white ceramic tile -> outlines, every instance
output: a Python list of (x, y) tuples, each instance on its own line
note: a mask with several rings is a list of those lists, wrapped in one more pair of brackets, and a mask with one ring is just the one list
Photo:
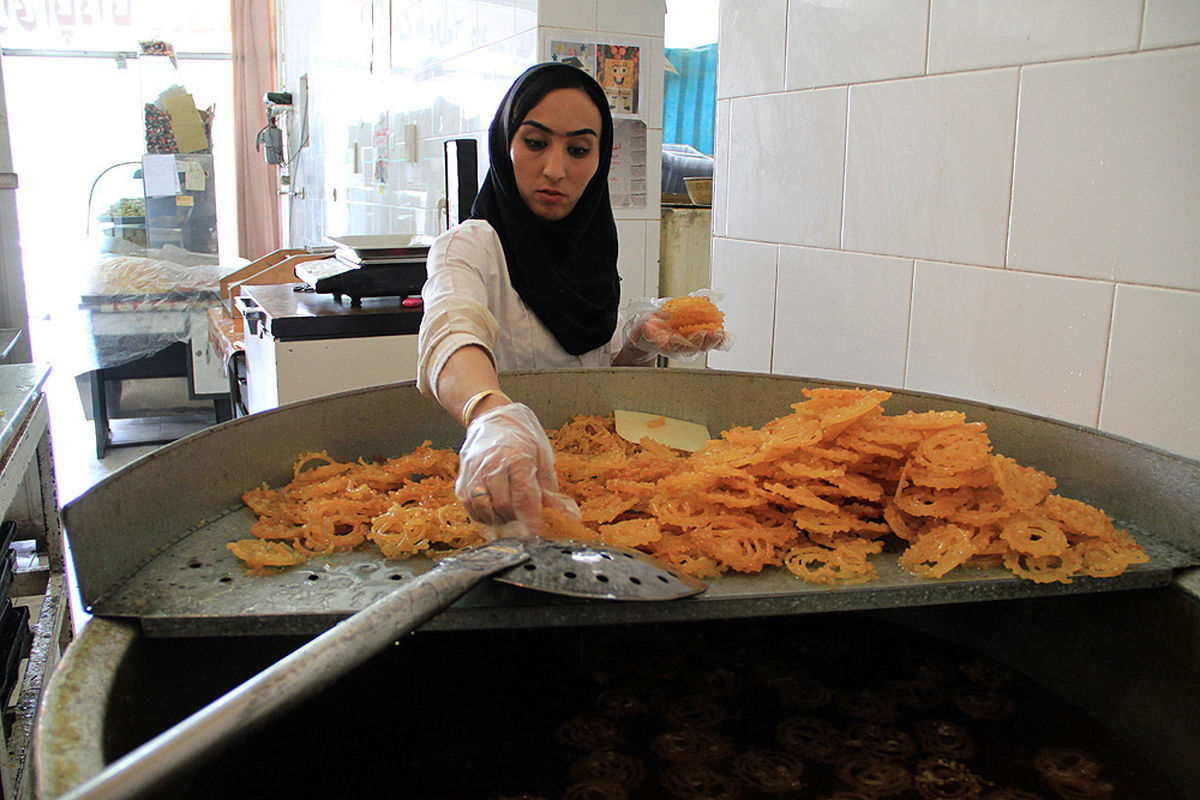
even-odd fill
[(906, 388), (975, 400), (1093, 426), (1097, 424), (1112, 296), (1111, 284), (994, 269), (916, 262)]
[(636, 35), (662, 37), (664, 33), (666, 8), (666, 0), (606, 0), (597, 4), (596, 27), (601, 31)]
[(775, 291), (777, 250), (776, 246), (725, 239), (715, 239), (713, 247), (712, 288), (721, 294), (719, 305), (725, 313), (725, 328), (734, 335), (734, 343), (728, 351), (710, 351), (707, 361), (709, 368), (765, 373), (770, 371), (772, 347), (773, 321), (771, 313)]
[(661, 207), (662, 187), (661, 174), (663, 135), (661, 125), (657, 128), (651, 127), (647, 129), (647, 145), (646, 158), (648, 166), (646, 183), (647, 195), (646, 206), (642, 209), (641, 218), (652, 220), (657, 224), (661, 217)]
[[(663, 68), (661, 67), (656, 71), (652, 70), (645, 72), (642, 100), (646, 114), (645, 121), (650, 128), (663, 129), (664, 99)], [(645, 65), (665, 65), (664, 41), (659, 37), (653, 37), (647, 40), (646, 52), (641, 55), (643, 70), (647, 70)]]
[(729, 184), (729, 168), (731, 144), (730, 135), (731, 100), (718, 100), (716, 104), (714, 155), (713, 216), (713, 227), (714, 235), (725, 236), (727, 232)]
[(1197, 414), (1196, 400), (1200, 391), (1200, 294), (1162, 289), (1119, 285), (1117, 290), (1100, 422), (1103, 430), (1138, 440), (1195, 459), (1200, 459), (1200, 418)]
[(1200, 43), (1200, 3), (1195, 0), (1146, 0), (1146, 5), (1142, 36), (1142, 48), (1150, 48), (1187, 44)]
[(727, 199), (727, 232), (732, 237), (810, 246), (835, 247), (839, 242), (847, 91), (844, 87), (737, 99), (731, 102), (730, 135)]
[(796, 247), (781, 247), (779, 256), (772, 372), (889, 387), (903, 387), (913, 269), (912, 260)]
[(785, 88), (785, 61), (787, 9), (787, 0), (721, 0), (719, 22), (717, 96), (720, 98), (780, 91)]
[(1200, 270), (1196, 269), (1200, 241), (1200, 50), (1196, 47), (1027, 68), (1023, 71), (1008, 263), (1010, 267), (1179, 288), (1200, 289)]
[(1017, 70), (993, 70), (950, 76), (940, 76), (850, 87), (843, 247), (850, 250), (990, 266), (1003, 264), (1017, 94)]
[(793, 0), (788, 5), (786, 89), (798, 89), (922, 75), (925, 67), (928, 0), (845, 0), (836, 4), (823, 0)]
[(1063, 59), (1136, 50), (1141, 26), (1142, 0), (971, 0), (932, 0), (930, 12), (929, 72), (935, 73)]
[(658, 288), (660, 283), (661, 221), (655, 220), (645, 223), (645, 279), (643, 289), (644, 296), (653, 297), (658, 295)]
[[(647, 272), (646, 223), (641, 221), (617, 221), (617, 226), (619, 247), (618, 252), (618, 272), (621, 278), (622, 306), (646, 297)], [(657, 262), (657, 251), (652, 255)]]
[(551, 27), (574, 28), (586, 30), (595, 30), (599, 0), (539, 0), (537, 5), (538, 25), (544, 27)]

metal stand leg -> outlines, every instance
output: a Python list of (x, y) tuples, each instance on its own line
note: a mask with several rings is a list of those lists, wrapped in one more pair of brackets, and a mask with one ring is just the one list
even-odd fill
[(89, 373), (89, 379), (95, 437), (97, 459), (103, 459), (106, 453), (111, 436), (107, 411), (107, 398), (103, 370), (95, 370)]

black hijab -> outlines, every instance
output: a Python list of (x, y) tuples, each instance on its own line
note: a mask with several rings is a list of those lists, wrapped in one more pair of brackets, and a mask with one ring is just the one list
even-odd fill
[[(599, 85), (584, 70), (558, 62), (548, 62), (532, 66), (515, 81), (502, 102), (489, 129), (490, 167), (471, 210), (471, 217), (486, 220), (496, 230), (504, 250), (510, 281), (517, 292), (567, 352), (577, 356), (607, 343), (615, 331), (619, 301), (619, 279), (616, 266), (618, 247), (608, 188), (613, 139), (613, 126), (607, 99)], [(588, 94), (601, 113), (598, 169), (571, 212), (560, 221), (545, 220), (532, 212), (518, 193), (510, 151), (511, 138), (530, 110), (551, 92), (563, 88), (580, 88)]]

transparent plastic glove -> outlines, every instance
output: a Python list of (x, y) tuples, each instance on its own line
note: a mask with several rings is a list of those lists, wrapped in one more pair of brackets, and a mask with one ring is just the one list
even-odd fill
[(459, 474), (456, 485), (456, 494), (472, 518), (491, 527), (491, 535), (536, 538), (542, 530), (544, 506), (577, 518), (581, 515), (575, 502), (558, 491), (553, 452), (543, 427), (533, 411), (524, 404), (511, 403), (485, 411), (470, 423), (460, 454)]
[[(662, 307), (671, 298), (656, 298), (632, 306), (624, 330), (624, 338), (628, 345), (636, 350), (649, 356), (662, 356), (682, 360), (692, 360), (713, 349), (727, 350), (733, 345), (733, 335), (723, 328), (715, 331), (697, 331), (686, 335), (673, 330), (669, 324), (669, 314)], [(715, 302), (719, 299), (720, 295), (709, 290), (698, 290), (689, 296), (706, 296)]]

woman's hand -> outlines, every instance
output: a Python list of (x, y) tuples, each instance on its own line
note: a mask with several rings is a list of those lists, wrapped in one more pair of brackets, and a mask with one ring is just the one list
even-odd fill
[(669, 313), (660, 309), (653, 309), (634, 318), (626, 325), (626, 342), (622, 350), (613, 363), (617, 366), (636, 366), (650, 363), (659, 355), (671, 358), (684, 359), (693, 358), (712, 349), (726, 348), (731, 341), (730, 335), (723, 329), (698, 331), (688, 334), (679, 333), (669, 325)]
[(670, 325), (667, 312), (656, 310), (646, 317), (632, 338), (642, 349), (652, 349), (668, 357), (686, 357), (693, 356), (721, 346), (725, 342), (727, 334), (724, 329), (697, 331), (686, 335), (674, 330)]
[(513, 402), (487, 410), (470, 421), (461, 451), (456, 494), (472, 517), (482, 523), (496, 527), (511, 522), (518, 523), (510, 534), (526, 539), (538, 536), (543, 528), (543, 507), (579, 517), (579, 509), (573, 500), (558, 492), (553, 451), (540, 421), (526, 405)]

